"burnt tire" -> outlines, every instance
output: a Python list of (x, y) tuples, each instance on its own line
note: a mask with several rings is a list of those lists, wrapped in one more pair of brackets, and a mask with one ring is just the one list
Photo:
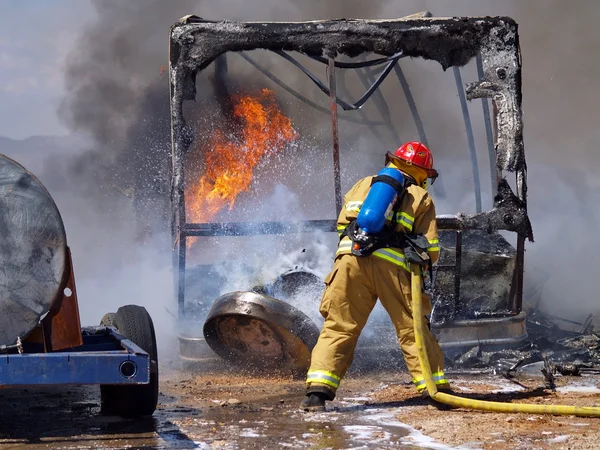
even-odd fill
[[(101, 410), (103, 414), (127, 417), (139, 417), (152, 415), (156, 409), (158, 401), (159, 376), (158, 371), (158, 359), (155, 332), (152, 320), (146, 309), (142, 307), (133, 305), (128, 305), (119, 308), (113, 317), (110, 313), (103, 317), (103, 325), (115, 327), (120, 334), (137, 345), (149, 354), (151, 359), (150, 372), (150, 380), (148, 384), (136, 385), (101, 385)], [(108, 325), (112, 320), (112, 324)]]

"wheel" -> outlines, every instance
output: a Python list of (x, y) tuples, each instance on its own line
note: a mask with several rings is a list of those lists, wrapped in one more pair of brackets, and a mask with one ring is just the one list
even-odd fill
[(215, 300), (203, 326), (203, 333), (205, 341), (216, 354), (233, 365), (261, 373), (278, 372), (284, 374), (305, 372), (309, 369), (311, 352), (317, 342), (319, 330), (310, 318), (301, 311), (289, 304), (272, 297), (254, 292), (244, 292), (238, 291), (225, 294)]
[(115, 415), (126, 417), (136, 417), (152, 415), (156, 409), (158, 398), (159, 377), (158, 370), (158, 359), (155, 332), (152, 320), (146, 309), (142, 307), (133, 305), (128, 305), (119, 308), (111, 318), (111, 313), (104, 316), (102, 320), (105, 326), (114, 326), (120, 334), (133, 342), (149, 354), (151, 359), (150, 374), (150, 380), (148, 384), (140, 385), (101, 385), (101, 409), (104, 414)]

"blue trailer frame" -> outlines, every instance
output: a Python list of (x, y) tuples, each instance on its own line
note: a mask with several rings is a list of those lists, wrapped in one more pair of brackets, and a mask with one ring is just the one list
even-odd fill
[(46, 353), (39, 352), (23, 352), (21, 345), (17, 353), (0, 354), (0, 387), (34, 385), (72, 385), (149, 384), (151, 364), (150, 355), (130, 340), (119, 334), (113, 327), (102, 327), (82, 328), (83, 345), (63, 350)]

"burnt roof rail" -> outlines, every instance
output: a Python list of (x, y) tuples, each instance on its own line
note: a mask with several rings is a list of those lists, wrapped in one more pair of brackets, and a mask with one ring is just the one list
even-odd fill
[(225, 52), (258, 49), (278, 51), (296, 51), (319, 57), (342, 53), (352, 57), (367, 52), (374, 52), (388, 57), (398, 54), (438, 61), (444, 69), (454, 66), (462, 66), (481, 53), (482, 57), (484, 79), (467, 85), (467, 99), (491, 97), (497, 106), (496, 165), (500, 171), (518, 171), (518, 197), (526, 203), (525, 161), (523, 152), (520, 91), (521, 71), (517, 24), (509, 17), (461, 18), (416, 18), (393, 20), (336, 20), (289, 23), (281, 22), (255, 23), (251, 22), (207, 21), (192, 15), (171, 27), (170, 64), (173, 137), (174, 201), (179, 204), (178, 185), (183, 182), (182, 156), (188, 148), (190, 141), (182, 109), (183, 99), (193, 99), (195, 92), (194, 73), (210, 64), (217, 57)]

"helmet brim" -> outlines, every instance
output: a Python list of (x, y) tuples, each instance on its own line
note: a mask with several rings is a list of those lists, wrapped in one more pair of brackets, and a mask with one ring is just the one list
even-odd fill
[(421, 169), (426, 170), (428, 178), (432, 179), (432, 184), (439, 175), (436, 169), (431, 169), (415, 164), (409, 162), (396, 156), (392, 152), (388, 151), (386, 154), (385, 164), (388, 164), (390, 162), (397, 162), (395, 163), (401, 162), (405, 164), (412, 165)]

